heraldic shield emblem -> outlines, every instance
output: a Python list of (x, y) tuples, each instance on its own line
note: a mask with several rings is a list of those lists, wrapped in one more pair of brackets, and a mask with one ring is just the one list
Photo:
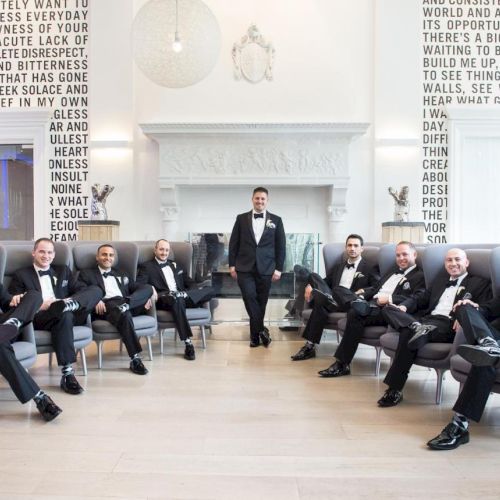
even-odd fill
[(244, 78), (253, 83), (257, 83), (265, 78), (269, 81), (273, 79), (272, 71), (275, 51), (272, 43), (266, 41), (260, 33), (256, 25), (251, 25), (248, 30), (246, 35), (243, 36), (240, 42), (233, 45), (232, 54), (234, 65), (235, 78), (238, 79)]

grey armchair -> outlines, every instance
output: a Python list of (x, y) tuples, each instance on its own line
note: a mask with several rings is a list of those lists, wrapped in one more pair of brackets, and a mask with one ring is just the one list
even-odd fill
[[(114, 266), (125, 270), (135, 281), (137, 269), (138, 249), (136, 244), (131, 242), (113, 242), (116, 253)], [(93, 320), (91, 324), (93, 340), (96, 342), (98, 354), (98, 368), (101, 369), (103, 365), (103, 342), (111, 340), (121, 340), (120, 335), (115, 327), (109, 322), (105, 320)], [(146, 338), (148, 349), (149, 359), (153, 360), (151, 337), (156, 334), (157, 330), (156, 312), (154, 307), (144, 314), (134, 317), (133, 320), (136, 334), (140, 338)], [(103, 242), (86, 242), (83, 241), (74, 243), (72, 250), (75, 269), (80, 270), (92, 267), (96, 264), (95, 258), (97, 249)]]

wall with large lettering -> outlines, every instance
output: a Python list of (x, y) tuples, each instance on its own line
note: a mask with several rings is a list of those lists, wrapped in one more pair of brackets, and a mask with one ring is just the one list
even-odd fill
[(44, 170), (48, 196), (43, 206), (34, 209), (44, 211), (45, 233), (58, 242), (77, 239), (77, 220), (89, 218), (89, 195), (88, 184), (89, 162), (89, 77), (89, 0), (1, 0), (0, 5), (0, 108), (50, 108), (54, 111), (48, 127), (48, 164), (34, 166)]

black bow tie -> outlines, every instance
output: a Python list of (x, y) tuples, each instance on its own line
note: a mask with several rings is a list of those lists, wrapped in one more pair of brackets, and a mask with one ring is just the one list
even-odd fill
[(47, 275), (47, 276), (51, 276), (51, 274), (52, 274), (50, 269), (46, 270), (38, 270), (38, 273), (40, 277)]
[(105, 278), (107, 278), (109, 276), (113, 276), (112, 271), (108, 271), (110, 272), (106, 272), (102, 273), (102, 277)]
[(163, 263), (158, 262), (160, 263), (158, 263), (160, 267), (161, 269), (162, 267), (162, 269), (168, 266), (168, 262), (167, 261)]
[(457, 286), (458, 282), (458, 279), (454, 279), (456, 280), (451, 280), (447, 282), (446, 287), (446, 288), (450, 287), (454, 287)]
[(353, 264), (346, 263), (345, 267), (346, 269), (350, 269), (355, 267), (355, 264), (351, 263)]
[(264, 214), (262, 213), (254, 213), (253, 215), (254, 219), (263, 218), (264, 218)]
[(404, 274), (405, 272), (405, 270), (399, 269), (393, 274)]

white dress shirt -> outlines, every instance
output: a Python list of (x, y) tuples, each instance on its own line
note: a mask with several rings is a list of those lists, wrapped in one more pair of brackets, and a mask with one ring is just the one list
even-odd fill
[[(462, 281), (467, 275), (467, 272), (457, 279), (457, 284), (454, 286), (447, 287), (441, 296), (438, 303), (434, 309), (431, 313), (431, 315), (435, 315), (450, 316), (458, 290)], [(449, 281), (452, 281), (451, 277)]]
[(347, 267), (344, 267), (340, 281), (338, 285), (349, 289), (352, 285), (357, 268), (361, 260), (360, 256), (356, 261), (352, 262), (349, 260), (346, 262), (349, 264), (354, 264), (354, 267), (347, 269)]
[(42, 297), (44, 301), (51, 299), (56, 299), (52, 282), (50, 275), (39, 276), (38, 271), (45, 271), (45, 270), (35, 265), (33, 265), (40, 283)]
[(373, 298), (377, 298), (380, 296), (392, 296), (395, 289), (404, 277), (414, 269), (416, 268), (416, 264), (406, 269), (403, 274), (399, 273), (395, 273), (388, 278), (384, 283), (379, 291)]
[[(170, 291), (177, 291), (177, 286), (173, 272), (170, 266), (168, 265), (167, 265), (162, 268), (162, 271), (168, 287)], [(164, 262), (160, 260), (155, 257), (155, 260), (161, 265), (165, 263), (166, 261)]]
[[(106, 291), (105, 295), (102, 299), (109, 299), (117, 296), (122, 297), (123, 295), (118, 285), (117, 278), (111, 275), (106, 277), (103, 276), (103, 281), (105, 286), (105, 291)], [(103, 274), (111, 271), (112, 270), (104, 270), (99, 267), (99, 271)]]
[(262, 212), (263, 217), (261, 218), (255, 218), (254, 216), (257, 212), (256, 213), (253, 209), (252, 212), (252, 226), (255, 237), (257, 243), (258, 245), (261, 238), (265, 228), (266, 216), (266, 211)]

